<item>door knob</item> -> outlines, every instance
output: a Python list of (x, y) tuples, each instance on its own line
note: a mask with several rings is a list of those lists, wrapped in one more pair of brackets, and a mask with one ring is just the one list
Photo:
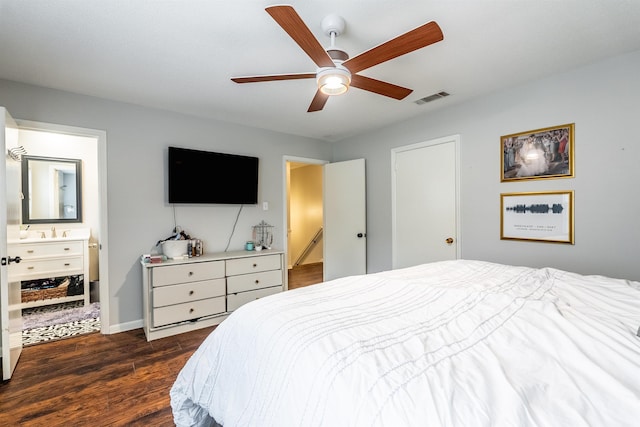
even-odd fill
[(454, 242), (454, 239), (450, 237), (446, 239), (445, 242), (450, 245)]
[(364, 237), (364, 234), (363, 233), (359, 233), (358, 232), (357, 237), (360, 238)]
[(1, 261), (1, 265), (8, 265), (12, 263), (12, 262), (19, 263), (20, 263), (21, 259), (21, 257), (20, 256), (12, 257), (10, 256), (6, 258), (4, 256)]

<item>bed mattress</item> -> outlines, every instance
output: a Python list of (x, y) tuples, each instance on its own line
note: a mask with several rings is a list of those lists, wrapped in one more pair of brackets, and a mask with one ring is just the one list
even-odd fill
[(632, 426), (640, 421), (640, 338), (635, 334), (640, 326), (640, 283), (597, 276), (585, 276), (549, 268), (537, 269), (458, 259), (362, 276), (348, 277), (267, 297), (241, 307), (215, 329), (182, 369), (171, 391), (171, 406), (177, 426), (202, 426), (217, 423), (228, 426)]

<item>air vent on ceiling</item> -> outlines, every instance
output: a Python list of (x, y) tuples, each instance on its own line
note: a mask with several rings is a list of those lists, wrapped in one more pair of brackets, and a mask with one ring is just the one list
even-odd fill
[(442, 91), (437, 93), (420, 99), (414, 102), (419, 105), (420, 105), (433, 101), (437, 100), (450, 95), (450, 94), (444, 91)]

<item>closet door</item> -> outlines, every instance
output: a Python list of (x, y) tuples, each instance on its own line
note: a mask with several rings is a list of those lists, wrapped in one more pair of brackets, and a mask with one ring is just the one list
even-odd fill
[[(21, 298), (20, 282), (10, 282), (9, 270), (15, 261), (13, 259), (16, 254), (8, 253), (7, 240), (19, 239), (20, 211), (20, 162), (7, 155), (8, 151), (14, 149), (18, 146), (18, 129), (16, 124), (4, 107), (0, 107), (0, 152), (5, 153), (5, 160), (0, 162), (0, 177), (5, 178), (0, 186), (0, 320), (2, 355), (2, 377), (4, 381), (10, 379), (22, 350), (22, 333)], [(14, 156), (18, 152), (14, 150)]]
[(459, 210), (457, 153), (459, 143), (457, 135), (408, 146), (392, 150), (392, 240), (393, 268), (401, 268), (431, 262), (454, 259), (459, 258), (460, 246), (458, 242)]

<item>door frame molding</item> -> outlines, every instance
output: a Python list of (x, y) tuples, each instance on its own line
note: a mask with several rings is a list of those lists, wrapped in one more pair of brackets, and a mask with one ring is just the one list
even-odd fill
[(20, 120), (16, 119), (19, 129), (32, 130), (93, 138), (97, 138), (97, 150), (99, 205), (98, 209), (99, 213), (98, 247), (99, 261), (99, 287), (101, 334), (110, 334), (109, 297), (108, 232), (107, 178), (107, 131), (101, 130), (26, 120)]
[[(288, 251), (288, 222), (289, 218), (288, 207), (289, 192), (287, 186), (288, 179), (287, 172), (287, 163), (292, 162), (319, 165), (330, 163), (330, 161), (296, 156), (284, 155), (282, 163), (282, 192), (283, 196), (282, 201), (282, 213), (283, 211), (282, 235), (283, 249), (285, 253), (285, 260), (288, 264), (289, 249)], [(288, 280), (285, 280), (285, 290), (288, 290)], [(288, 265), (284, 267), (288, 269)], [(286, 278), (289, 275), (285, 275)]]
[(455, 216), (456, 232), (454, 237), (456, 240), (456, 258), (460, 260), (462, 251), (461, 209), (460, 188), (460, 134), (456, 134), (448, 136), (442, 137), (429, 140), (404, 146), (398, 147), (392, 149), (390, 158), (391, 162), (391, 180), (392, 236), (392, 268), (397, 268), (397, 241), (396, 218), (397, 214), (396, 209), (396, 179), (395, 166), (398, 153), (443, 144), (453, 143), (455, 154), (455, 170), (456, 212)]

